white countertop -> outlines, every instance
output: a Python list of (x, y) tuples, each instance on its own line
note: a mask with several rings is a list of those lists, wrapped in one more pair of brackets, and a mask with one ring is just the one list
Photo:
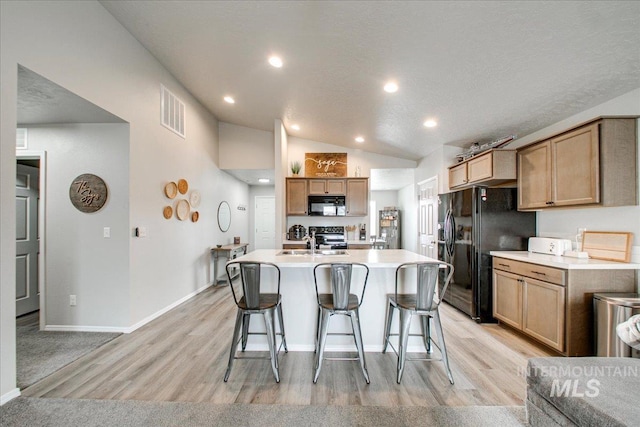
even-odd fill
[(413, 252), (401, 249), (387, 250), (369, 250), (363, 249), (351, 250), (347, 250), (348, 255), (277, 255), (282, 251), (278, 249), (262, 249), (250, 252), (247, 254), (236, 258), (236, 261), (246, 261), (269, 262), (273, 263), (282, 268), (312, 267), (319, 263), (328, 262), (357, 262), (365, 264), (370, 268), (395, 268), (400, 264), (405, 262), (428, 261), (432, 261), (437, 262), (437, 260), (417, 254)]
[(526, 251), (490, 251), (490, 255), (509, 259), (564, 269), (575, 269), (598, 270), (602, 269), (621, 270), (640, 270), (640, 264), (632, 263), (626, 263), (609, 261), (594, 259), (584, 259), (533, 253)]

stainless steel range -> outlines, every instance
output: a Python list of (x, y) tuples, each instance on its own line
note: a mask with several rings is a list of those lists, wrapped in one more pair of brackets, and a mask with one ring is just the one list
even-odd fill
[[(316, 249), (347, 249), (347, 245), (344, 234), (344, 226), (309, 226), (309, 235), (315, 233), (316, 241)], [(307, 242), (307, 246), (309, 247), (309, 242)]]

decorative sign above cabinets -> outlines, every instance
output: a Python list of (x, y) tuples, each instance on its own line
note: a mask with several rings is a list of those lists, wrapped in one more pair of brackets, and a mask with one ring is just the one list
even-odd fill
[(108, 194), (106, 183), (98, 176), (91, 174), (82, 174), (75, 178), (72, 182), (69, 189), (69, 196), (72, 204), (80, 211), (86, 213), (92, 213), (101, 209), (106, 202)]
[(326, 178), (337, 177), (347, 177), (347, 153), (305, 153), (305, 177), (322, 177)]

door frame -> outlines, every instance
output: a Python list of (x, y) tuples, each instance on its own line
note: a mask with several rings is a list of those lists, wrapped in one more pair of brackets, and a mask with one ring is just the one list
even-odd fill
[(38, 220), (39, 239), (38, 280), (38, 287), (40, 292), (39, 301), (39, 308), (40, 312), (39, 319), (39, 329), (44, 331), (46, 324), (46, 282), (45, 278), (46, 254), (45, 248), (46, 224), (46, 151), (42, 150), (16, 150), (16, 165), (18, 160), (39, 160), (39, 187)]

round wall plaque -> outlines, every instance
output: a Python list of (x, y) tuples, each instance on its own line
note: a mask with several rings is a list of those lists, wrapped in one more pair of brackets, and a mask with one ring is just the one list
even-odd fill
[(106, 183), (98, 176), (91, 174), (82, 174), (75, 178), (72, 182), (69, 189), (69, 196), (72, 204), (80, 211), (86, 213), (96, 212), (102, 208), (106, 202), (108, 194)]

